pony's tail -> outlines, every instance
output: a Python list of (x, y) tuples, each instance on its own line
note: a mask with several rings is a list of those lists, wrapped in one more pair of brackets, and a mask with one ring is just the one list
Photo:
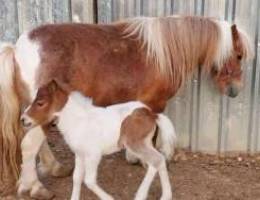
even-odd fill
[(158, 117), (156, 121), (159, 128), (159, 134), (156, 143), (156, 147), (161, 151), (159, 152), (163, 153), (167, 160), (171, 160), (173, 156), (177, 137), (176, 136), (174, 127), (172, 123), (168, 117), (163, 114), (158, 114)]
[(14, 55), (15, 53), (13, 45), (9, 44), (2, 44), (0, 47), (0, 149), (0, 180), (6, 179), (6, 177), (12, 177), (17, 181), (19, 174), (19, 165), (21, 161), (20, 146), (21, 140), (23, 134), (19, 126), (20, 106), (19, 99), (18, 95), (16, 91), (15, 76), (16, 67)]

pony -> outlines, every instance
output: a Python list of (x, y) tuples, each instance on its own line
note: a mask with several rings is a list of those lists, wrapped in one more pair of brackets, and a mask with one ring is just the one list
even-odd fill
[[(60, 164), (54, 157), (48, 146), (44, 132), (44, 128), (39, 126), (30, 130), (24, 137), (18, 125), (21, 111), (26, 108), (35, 96), (37, 89), (46, 84), (51, 80), (55, 78), (72, 89), (79, 91), (84, 95), (92, 98), (95, 105), (104, 106), (135, 100), (141, 101), (157, 114), (165, 109), (167, 101), (176, 94), (183, 83), (196, 69), (200, 68), (204, 76), (209, 75), (222, 95), (233, 97), (237, 96), (242, 87), (242, 64), (253, 56), (251, 43), (247, 35), (234, 24), (210, 18), (194, 16), (172, 16), (168, 17), (139, 17), (109, 24), (53, 24), (43, 25), (21, 35), (15, 45), (6, 45), (0, 48), (0, 80), (1, 142), (5, 150), (1, 152), (3, 160), (2, 168), (18, 179), (19, 175), (18, 190), (19, 194), (29, 190), (31, 198), (52, 198), (51, 192), (46, 189), (39, 180), (36, 171), (36, 155), (40, 157), (39, 170), (55, 176), (65, 176), (70, 170)], [(22, 160), (21, 168), (19, 161)], [(18, 149), (21, 149), (21, 156)]]
[(160, 135), (162, 139), (162, 150), (166, 157), (172, 157), (176, 139), (175, 130), (169, 118), (162, 114), (155, 114), (144, 104), (138, 101), (132, 101), (125, 103), (112, 105), (104, 108), (93, 105), (92, 99), (74, 91), (70, 92), (59, 86), (56, 81), (52, 81), (46, 85), (40, 87), (35, 98), (32, 103), (21, 116), (22, 123), (25, 129), (29, 130), (37, 126), (43, 126), (55, 121), (66, 142), (75, 154), (75, 169), (73, 173), (73, 187), (71, 200), (80, 200), (80, 190), (83, 180), (87, 187), (95, 193), (101, 200), (111, 200), (114, 198), (104, 191), (97, 183), (97, 169), (103, 154), (106, 155), (119, 151), (124, 148), (131, 152), (142, 161), (148, 165), (147, 172), (135, 196), (135, 200), (143, 200), (147, 198), (148, 191), (156, 173), (159, 172), (162, 188), (162, 195), (161, 200), (172, 200), (172, 193), (166, 165), (166, 161), (163, 155), (153, 147), (153, 138), (157, 125), (161, 131)]

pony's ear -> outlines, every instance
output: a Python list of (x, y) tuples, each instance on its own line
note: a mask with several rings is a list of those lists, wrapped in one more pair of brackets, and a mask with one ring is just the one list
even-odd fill
[(236, 24), (233, 24), (231, 27), (232, 36), (234, 48), (237, 53), (242, 54), (242, 46), (239, 32), (237, 28)]
[(236, 24), (234, 24), (231, 26), (231, 30), (232, 34), (234, 40), (237, 40), (239, 37), (239, 32), (237, 28)]

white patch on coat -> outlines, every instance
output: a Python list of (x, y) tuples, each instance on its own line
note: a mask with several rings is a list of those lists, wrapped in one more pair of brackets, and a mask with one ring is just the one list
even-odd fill
[(15, 58), (20, 68), (21, 75), (24, 81), (28, 84), (30, 91), (31, 98), (33, 99), (36, 94), (35, 88), (36, 74), (37, 68), (39, 67), (40, 61), (40, 57), (39, 53), (40, 49), (40, 45), (33, 41), (29, 39), (28, 33), (23, 33), (19, 38), (16, 44), (15, 54)]

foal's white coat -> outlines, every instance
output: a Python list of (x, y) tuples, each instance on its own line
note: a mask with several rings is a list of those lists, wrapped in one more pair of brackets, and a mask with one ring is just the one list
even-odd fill
[[(104, 108), (93, 106), (91, 99), (84, 97), (77, 92), (72, 92), (70, 95), (67, 103), (59, 113), (55, 113), (58, 117), (57, 125), (71, 149), (75, 154), (75, 167), (73, 177), (73, 189), (71, 199), (76, 200), (80, 198), (80, 189), (83, 181), (91, 191), (92, 190), (101, 200), (109, 200), (113, 198), (97, 185), (96, 180), (98, 165), (102, 157), (102, 155), (114, 153), (120, 150), (118, 143), (120, 132), (121, 123), (131, 112), (137, 108), (146, 107), (143, 103), (136, 101), (111, 106)], [(135, 199), (141, 200), (146, 199), (149, 188), (156, 173), (158, 170), (161, 180), (163, 193), (161, 199), (168, 200), (172, 199), (172, 195), (170, 183), (164, 157), (159, 152), (155, 152), (160, 155), (161, 161), (157, 169), (148, 162), (148, 171), (136, 195)], [(171, 152), (173, 153), (175, 138), (175, 133), (174, 128), (168, 118), (162, 114), (158, 114), (157, 124), (161, 130), (162, 140), (162, 151), (168, 144), (167, 151), (171, 145)], [(137, 153), (136, 156), (142, 160), (142, 158)], [(146, 140), (152, 140), (151, 136), (150, 138), (146, 138)]]

